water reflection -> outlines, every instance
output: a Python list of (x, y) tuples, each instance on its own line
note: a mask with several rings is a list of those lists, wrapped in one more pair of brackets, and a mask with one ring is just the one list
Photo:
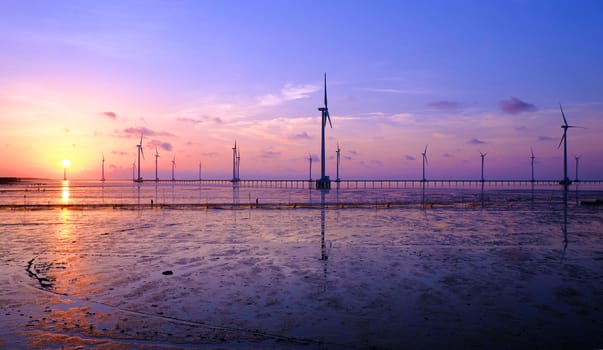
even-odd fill
[(64, 204), (68, 204), (69, 202), (70, 195), (69, 180), (63, 180), (62, 183), (61, 195), (62, 203)]
[(328, 259), (327, 245), (325, 240), (326, 218), (326, 201), (325, 199), (326, 193), (330, 190), (326, 189), (320, 189), (321, 195), (321, 207), (320, 205), (321, 211), (321, 256), (320, 260), (324, 261)]
[(567, 232), (568, 220), (568, 186), (564, 186), (563, 195), (563, 222), (562, 226), (563, 240), (563, 246), (562, 259), (565, 255), (568, 243), (568, 236)]

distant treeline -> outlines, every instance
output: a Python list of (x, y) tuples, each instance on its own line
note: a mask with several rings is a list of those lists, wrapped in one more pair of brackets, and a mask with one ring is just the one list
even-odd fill
[(0, 185), (3, 184), (9, 184), (17, 182), (20, 182), (20, 179), (15, 177), (0, 177)]

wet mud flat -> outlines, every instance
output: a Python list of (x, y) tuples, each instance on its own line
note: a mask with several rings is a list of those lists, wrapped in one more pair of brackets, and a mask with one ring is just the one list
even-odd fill
[(174, 349), (179, 348), (329, 349), (466, 348), (600, 348), (603, 344), (603, 211), (571, 206), (564, 218), (561, 206), (544, 205), (535, 207), (493, 208), (332, 208), (325, 211), (323, 246), (321, 211), (314, 208), (290, 210), (259, 209), (239, 210), (72, 210), (68, 208), (31, 211), (0, 211), (1, 238), (0, 255), (4, 273), (0, 277), (0, 348)]

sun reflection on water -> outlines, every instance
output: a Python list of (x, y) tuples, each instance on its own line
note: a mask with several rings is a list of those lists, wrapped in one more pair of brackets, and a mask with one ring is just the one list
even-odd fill
[(62, 189), (61, 194), (62, 202), (63, 204), (67, 204), (69, 203), (70, 193), (69, 184), (69, 180), (63, 180), (62, 183)]

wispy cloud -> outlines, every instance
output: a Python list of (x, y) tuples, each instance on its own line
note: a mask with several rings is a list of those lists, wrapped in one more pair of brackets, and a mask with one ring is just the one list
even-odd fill
[(196, 124), (204, 123), (208, 122), (212, 122), (216, 124), (223, 124), (223, 120), (219, 117), (212, 117), (205, 115), (201, 116), (197, 118), (185, 117), (180, 117), (176, 118), (176, 121), (185, 123)]
[(286, 84), (279, 93), (275, 94), (267, 94), (262, 96), (258, 98), (258, 103), (260, 106), (267, 107), (279, 105), (288, 101), (289, 101), (307, 98), (320, 89), (320, 86), (308, 84), (304, 85), (300, 85)]
[(159, 148), (166, 151), (172, 151), (173, 147), (172, 144), (171, 144), (167, 142), (163, 142), (159, 140), (152, 140), (148, 142), (147, 142), (146, 146), (151, 149), (155, 149)]
[(407, 95), (411, 95), (426, 94), (431, 93), (427, 90), (421, 89), (407, 89), (385, 88), (362, 88), (363, 91), (378, 93), (398, 94)]
[(478, 139), (476, 138), (472, 138), (474, 139), (471, 139), (466, 143), (471, 144), (477, 145), (482, 144), (486, 144), (486, 142)]
[(536, 109), (535, 105), (529, 103), (521, 100), (515, 97), (508, 98), (510, 99), (500, 101), (499, 105), (501, 110), (506, 113), (511, 114), (518, 114), (524, 112), (532, 111)]
[(280, 157), (281, 153), (276, 151), (269, 150), (262, 153), (261, 156), (263, 158), (269, 159), (276, 158)]
[(455, 110), (459, 108), (460, 104), (456, 102), (452, 101), (445, 100), (442, 100), (438, 101), (434, 101), (427, 103), (427, 106), (430, 107), (442, 110)]
[(104, 111), (106, 112), (102, 112), (101, 115), (110, 119), (115, 120), (117, 119), (117, 114), (115, 112), (109, 111)]
[(406, 155), (405, 158), (405, 160), (409, 161), (413, 161), (417, 159), (414, 156), (410, 155)]
[(145, 136), (163, 136), (170, 137), (175, 136), (171, 133), (166, 131), (155, 131), (145, 127), (130, 127), (123, 130), (123, 134), (127, 136), (134, 135), (138, 136), (142, 134)]
[(296, 134), (291, 137), (292, 139), (305, 140), (310, 140), (313, 138), (305, 131), (302, 132), (297, 134)]
[(539, 136), (538, 139), (538, 141), (550, 141), (557, 140), (554, 137), (546, 136)]
[(449, 153), (444, 153), (443, 152), (442, 157), (447, 158), (451, 158), (455, 156)]

